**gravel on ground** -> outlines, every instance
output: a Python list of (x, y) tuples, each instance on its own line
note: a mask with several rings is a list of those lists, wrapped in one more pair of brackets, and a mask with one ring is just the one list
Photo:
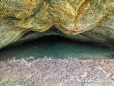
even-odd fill
[(36, 59), (33, 57), (29, 57), (31, 58), (27, 58), (15, 59), (15, 58), (11, 60), (3, 61), (0, 62), (0, 86), (114, 86), (114, 61), (113, 59), (103, 60), (94, 60), (90, 59), (86, 60), (80, 60), (75, 58), (61, 59), (42, 58), (38, 58)]

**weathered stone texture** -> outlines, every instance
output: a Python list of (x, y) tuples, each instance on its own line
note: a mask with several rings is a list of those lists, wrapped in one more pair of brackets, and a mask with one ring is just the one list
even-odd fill
[(55, 26), (58, 30), (67, 35), (76, 35), (82, 33), (82, 35), (94, 41), (104, 43), (102, 42), (109, 43), (114, 43), (114, 0), (0, 0), (0, 48), (1, 48), (11, 43), (16, 41), (21, 37), (27, 32), (30, 31), (34, 31), (43, 32), (49, 29), (51, 28), (49, 27)]
[(52, 59), (46, 58), (40, 59), (34, 59), (34, 57), (30, 57), (32, 58), (21, 59), (17, 59), (9, 60), (2, 62), (0, 62), (0, 86), (113, 86), (114, 84), (114, 60), (85, 60), (71, 59), (73, 58), (67, 59)]

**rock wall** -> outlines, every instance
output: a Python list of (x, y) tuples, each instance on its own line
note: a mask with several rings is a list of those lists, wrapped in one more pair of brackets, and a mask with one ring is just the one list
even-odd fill
[(60, 0), (62, 1), (54, 0), (17, 0), (10, 0), (12, 1), (6, 0), (0, 0), (0, 44), (0, 48), (2, 48), (16, 41), (29, 31), (43, 32), (48, 30), (50, 27), (54, 26), (60, 31), (64, 34), (68, 36), (74, 35), (81, 34), (88, 39), (93, 41), (96, 42), (107, 44), (114, 44), (114, 0), (69, 0), (71, 1), (65, 0)]

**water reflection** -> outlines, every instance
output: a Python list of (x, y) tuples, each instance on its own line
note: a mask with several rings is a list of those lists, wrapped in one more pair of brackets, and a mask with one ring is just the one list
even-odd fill
[(33, 41), (26, 42), (22, 44), (17, 46), (13, 46), (7, 47), (3, 49), (0, 50), (0, 60), (8, 59), (11, 58), (15, 57), (16, 58), (28, 57), (33, 56), (37, 58), (38, 57), (43, 57), (45, 56), (53, 58), (66, 58), (71, 57), (81, 59), (101, 59), (114, 58), (114, 50), (109, 49), (109, 48), (97, 46), (97, 45), (90, 44), (79, 42), (73, 41), (69, 39), (58, 36), (46, 36), (44, 37), (43, 37), (39, 39), (37, 39)]

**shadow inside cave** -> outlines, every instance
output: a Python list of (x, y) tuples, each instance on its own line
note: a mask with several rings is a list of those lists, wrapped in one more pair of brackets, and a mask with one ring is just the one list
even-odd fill
[(21, 43), (23, 44), (18, 44), (17, 46), (17, 44), (13, 46), (12, 45), (4, 48), (0, 50), (0, 60), (4, 60), (11, 59), (15, 57), (16, 59), (21, 58), (31, 57), (32, 56), (36, 58), (50, 57), (51, 58), (60, 58), (62, 59), (72, 57), (72, 58), (85, 59), (113, 59), (114, 57), (114, 50), (112, 50), (106, 47), (95, 45), (91, 43), (87, 43), (76, 41), (74, 41), (70, 39), (60, 36), (56, 35), (55, 35), (51, 35), (47, 36), (42, 36), (42, 37), (29, 41)]

